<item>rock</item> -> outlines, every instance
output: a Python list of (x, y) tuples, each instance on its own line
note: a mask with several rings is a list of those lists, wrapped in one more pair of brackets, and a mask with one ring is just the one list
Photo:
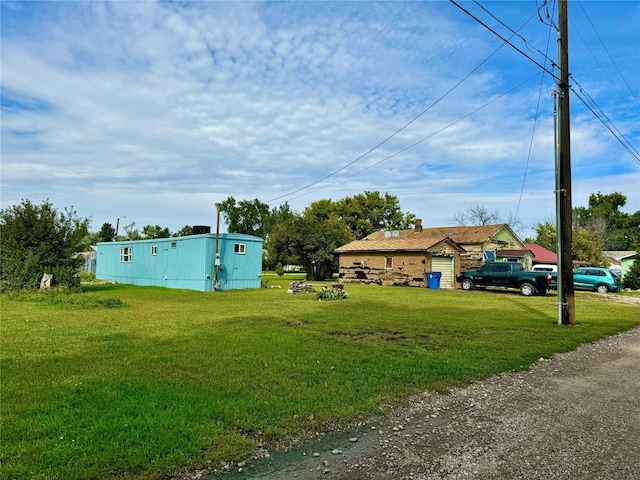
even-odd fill
[(44, 273), (41, 279), (40, 284), (40, 289), (44, 289), (49, 288), (52, 286), (53, 279), (53, 275), (52, 274)]

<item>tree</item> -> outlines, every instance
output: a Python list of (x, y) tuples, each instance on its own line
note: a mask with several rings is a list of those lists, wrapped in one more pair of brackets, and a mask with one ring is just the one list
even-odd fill
[(78, 270), (84, 261), (80, 258), (74, 255), (81, 251), (83, 239), (87, 237), (89, 220), (79, 218), (71, 207), (60, 214), (48, 200), (37, 206), (28, 200), (23, 200), (21, 204), (0, 211), (0, 256), (3, 260), (0, 264), (0, 291), (14, 291), (36, 289), (44, 273), (52, 274), (56, 284), (73, 288), (79, 287)]
[(270, 230), (276, 225), (289, 219), (295, 216), (294, 212), (292, 211), (288, 202), (284, 202), (278, 206), (272, 208), (271, 213), (271, 221)]
[(399, 198), (386, 192), (383, 196), (377, 191), (366, 191), (363, 193), (341, 199), (331, 205), (332, 209), (347, 225), (356, 239), (361, 239), (374, 232), (380, 230), (409, 229), (415, 222), (415, 214), (401, 212)]
[(578, 207), (573, 209), (573, 221), (575, 227), (581, 227), (599, 234), (604, 240), (604, 250), (638, 250), (640, 246), (640, 210), (631, 215), (619, 210), (626, 205), (626, 196), (619, 192), (609, 194), (596, 193), (590, 195), (588, 207)]
[[(595, 266), (602, 266), (606, 263), (602, 253), (604, 246), (604, 242), (601, 236), (596, 232), (580, 227), (573, 229), (571, 251), (572, 259), (585, 262)], [(548, 221), (543, 224), (538, 224), (536, 228), (537, 235), (535, 239), (527, 239), (526, 243), (535, 243), (553, 252), (557, 252), (557, 238), (556, 227)]]
[(271, 212), (269, 206), (257, 199), (251, 200), (243, 200), (238, 202), (231, 196), (219, 204), (221, 213), (227, 226), (227, 230), (231, 233), (239, 233), (257, 236), (266, 239), (273, 225)]
[(295, 220), (295, 232), (292, 239), (292, 245), (307, 273), (307, 280), (322, 280), (330, 278), (338, 268), (338, 260), (335, 249), (353, 240), (350, 229), (335, 215), (325, 219), (321, 219), (306, 214)]
[(115, 228), (109, 223), (104, 223), (98, 233), (97, 240), (99, 242), (111, 242), (115, 240), (116, 235)]
[(322, 203), (314, 207), (310, 207), (305, 210), (302, 215), (296, 214), (284, 221), (274, 226), (267, 242), (266, 247), (270, 264), (303, 264), (309, 280), (323, 280), (331, 277), (338, 267), (338, 260), (334, 250), (354, 239), (351, 232), (344, 222), (334, 214), (327, 216), (320, 212), (319, 205), (326, 205)]
[(458, 211), (454, 217), (454, 221), (460, 226), (472, 225), (479, 226), (490, 225), (498, 223), (500, 220), (500, 214), (498, 210), (494, 209), (490, 211), (485, 207), (478, 204), (475, 206), (470, 208), (465, 212)]
[(172, 236), (176, 237), (193, 235), (193, 227), (188, 225), (186, 225), (181, 229), (177, 232), (172, 235)]
[(640, 260), (636, 257), (631, 267), (625, 274), (622, 280), (622, 286), (629, 289), (636, 290), (640, 289)]
[(125, 236), (118, 236), (117, 240), (141, 240), (142, 236), (137, 228), (135, 228), (135, 221), (130, 224), (123, 227), (125, 232)]
[(142, 232), (142, 239), (150, 239), (165, 238), (169, 238), (171, 235), (170, 231), (168, 227), (163, 228), (158, 225), (154, 226), (149, 224), (143, 227)]
[(535, 229), (536, 231), (536, 237), (533, 239), (526, 239), (532, 241), (525, 241), (525, 243), (534, 243), (541, 246), (546, 249), (553, 252), (557, 252), (557, 236), (556, 227), (549, 221), (542, 224), (538, 224)]
[(596, 232), (590, 231), (584, 228), (578, 228), (573, 231), (572, 238), (573, 236), (571, 251), (572, 259), (585, 262), (591, 265), (596, 266), (605, 267), (607, 263), (602, 253), (604, 249), (604, 239)]
[(296, 249), (298, 243), (296, 239), (296, 231), (298, 218), (301, 217), (297, 214), (293, 214), (292, 216), (274, 226), (267, 241), (265, 242), (266, 258), (265, 262), (267, 269), (273, 269), (278, 263), (287, 264), (297, 264), (301, 263), (299, 253)]
[(265, 243), (267, 265), (272, 269), (279, 261), (283, 264), (303, 264), (310, 279), (318, 279), (329, 278), (338, 268), (338, 259), (334, 250), (354, 239), (360, 239), (375, 231), (383, 229), (406, 229), (414, 224), (415, 214), (401, 212), (398, 198), (387, 193), (365, 191), (364, 193), (344, 198), (335, 202), (329, 199), (324, 199), (311, 203), (302, 214), (293, 213), (287, 204), (283, 204), (278, 210), (272, 210), (272, 227)]

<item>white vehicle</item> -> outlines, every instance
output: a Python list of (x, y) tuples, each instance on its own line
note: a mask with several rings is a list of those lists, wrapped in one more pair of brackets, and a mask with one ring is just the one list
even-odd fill
[(532, 271), (549, 272), (557, 272), (557, 265), (549, 264), (537, 264), (532, 267)]

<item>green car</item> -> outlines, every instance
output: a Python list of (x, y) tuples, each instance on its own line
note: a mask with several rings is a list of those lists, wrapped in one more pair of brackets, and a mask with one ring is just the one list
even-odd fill
[(593, 290), (599, 293), (605, 293), (618, 291), (620, 288), (620, 279), (609, 270), (604, 268), (585, 267), (574, 270), (573, 275), (575, 289), (580, 288)]

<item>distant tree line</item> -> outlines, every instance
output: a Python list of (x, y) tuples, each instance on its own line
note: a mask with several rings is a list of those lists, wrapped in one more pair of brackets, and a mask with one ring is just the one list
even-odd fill
[[(292, 211), (287, 202), (273, 208), (257, 199), (237, 201), (231, 196), (219, 204), (228, 232), (254, 235), (265, 239), (263, 269), (274, 269), (279, 265), (295, 264), (303, 266), (310, 280), (329, 278), (337, 270), (338, 264), (335, 249), (353, 240), (361, 239), (375, 231), (412, 228), (416, 215), (401, 210), (398, 197), (385, 193), (366, 191), (334, 201), (326, 199), (313, 202), (301, 212)], [(187, 226), (174, 233), (158, 225), (146, 225), (140, 230), (132, 223), (123, 227), (123, 235), (117, 234), (111, 223), (104, 223), (98, 232), (89, 233), (89, 220), (80, 218), (72, 207), (59, 213), (48, 200), (39, 205), (24, 199), (21, 204), (0, 210), (0, 291), (30, 289), (37, 288), (43, 273), (52, 273), (57, 284), (76, 288), (79, 284), (77, 273), (83, 262), (76, 254), (88, 249), (91, 244), (120, 240), (137, 240), (192, 235), (193, 227)], [(640, 250), (640, 211), (628, 215), (620, 210), (626, 203), (626, 195), (617, 192), (610, 194), (591, 194), (587, 207), (574, 207), (572, 258), (594, 265), (606, 265), (602, 250)], [(484, 225), (498, 221), (500, 215), (479, 205), (459, 214), (454, 219), (460, 224)], [(536, 236), (524, 241), (538, 244), (555, 252), (557, 247), (555, 226), (548, 221), (535, 226)], [(640, 270), (640, 262), (635, 262), (634, 271)], [(517, 218), (503, 223), (518, 224)]]
[(301, 212), (293, 212), (287, 202), (272, 208), (258, 199), (237, 201), (231, 196), (219, 204), (229, 232), (255, 235), (265, 239), (265, 253), (263, 261), (263, 268), (271, 270), (279, 265), (295, 264), (303, 266), (310, 280), (328, 279), (337, 270), (338, 264), (337, 257), (334, 253), (335, 249), (353, 240), (362, 238), (380, 229), (406, 229), (413, 225), (415, 218), (414, 214), (402, 212), (398, 197), (385, 193), (365, 191), (366, 192), (334, 201), (325, 199), (314, 202)]
[(133, 222), (124, 226), (122, 235), (117, 235), (116, 229), (109, 223), (104, 223), (101, 228), (97, 233), (91, 235), (91, 244), (103, 242), (134, 240), (142, 240), (173, 237), (193, 235), (193, 230), (192, 226), (185, 226), (177, 232), (173, 233), (168, 228), (149, 224), (143, 227), (141, 231), (135, 227), (137, 223)]
[[(607, 262), (602, 253), (604, 251), (640, 251), (640, 210), (630, 215), (619, 210), (626, 205), (626, 196), (621, 193), (603, 194), (599, 192), (590, 196), (588, 207), (577, 207), (573, 209), (572, 234), (572, 258), (595, 266), (606, 266)], [(536, 225), (536, 237), (524, 240), (528, 243), (536, 243), (553, 252), (557, 252), (557, 240), (556, 225), (550, 221)]]

